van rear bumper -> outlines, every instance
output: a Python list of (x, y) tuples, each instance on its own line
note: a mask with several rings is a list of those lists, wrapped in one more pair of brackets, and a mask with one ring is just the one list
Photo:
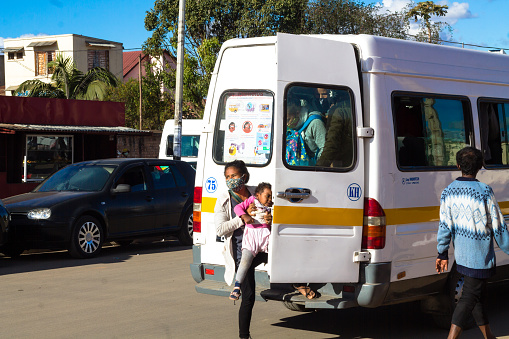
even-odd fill
[[(308, 299), (293, 288), (291, 284), (270, 284), (267, 272), (255, 270), (256, 288), (256, 300), (271, 300), (295, 303), (303, 306), (308, 309), (341, 309), (361, 306), (366, 307), (377, 307), (383, 305), (389, 289), (391, 263), (378, 263), (376, 264), (366, 264), (361, 266), (360, 283), (345, 284), (341, 283), (332, 283), (310, 284), (311, 288), (319, 293), (319, 297), (311, 300)], [(193, 245), (193, 262), (190, 266), (191, 273), (197, 284), (194, 289), (199, 293), (228, 297), (233, 287), (228, 285), (224, 281), (224, 266), (200, 263), (200, 245)], [(355, 291), (349, 292), (344, 291), (344, 286), (353, 287)]]

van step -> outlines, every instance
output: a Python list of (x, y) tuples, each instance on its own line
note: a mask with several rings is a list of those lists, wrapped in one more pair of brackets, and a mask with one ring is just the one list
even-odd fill
[(261, 291), (261, 297), (266, 300), (271, 300), (289, 302), (302, 305), (309, 309), (340, 309), (344, 308), (357, 307), (358, 303), (353, 299), (346, 299), (336, 295), (330, 295), (318, 293), (318, 297), (313, 299), (308, 299), (299, 292), (294, 290), (278, 289), (268, 289)]
[[(233, 289), (233, 286), (228, 286), (225, 282), (221, 281), (217, 281), (211, 280), (206, 279), (195, 285), (195, 288), (198, 293), (201, 293), (214, 295), (228, 297)], [(257, 286), (260, 284), (257, 284), (256, 293), (256, 301), (267, 301), (260, 296), (261, 291), (267, 288), (267, 286)]]

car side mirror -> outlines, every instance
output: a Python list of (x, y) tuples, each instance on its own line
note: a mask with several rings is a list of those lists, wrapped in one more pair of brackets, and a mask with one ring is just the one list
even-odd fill
[(115, 194), (120, 193), (126, 193), (131, 191), (131, 186), (128, 184), (118, 184), (116, 187), (111, 190), (111, 192)]

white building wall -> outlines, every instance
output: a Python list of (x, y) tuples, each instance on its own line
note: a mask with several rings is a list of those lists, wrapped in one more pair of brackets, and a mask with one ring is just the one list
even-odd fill
[[(4, 39), (4, 49), (19, 47), (23, 47), (23, 58), (19, 59), (9, 60), (7, 51), (5, 54), (4, 62), (5, 68), (5, 81), (6, 95), (11, 95), (9, 88), (17, 87), (26, 80), (38, 79), (48, 83), (51, 79), (51, 74), (43, 75), (36, 75), (36, 56), (35, 52), (44, 51), (54, 51), (58, 54), (62, 54), (66, 57), (72, 57), (78, 69), (85, 73), (88, 71), (88, 67), (87, 56), (88, 50), (109, 50), (109, 70), (118, 77), (121, 82), (122, 78), (122, 55), (123, 47), (122, 43), (108, 41), (80, 35), (69, 34), (59, 35), (12, 39)], [(33, 42), (44, 42), (46, 41), (56, 41), (56, 43), (50, 46), (45, 46), (27, 47)], [(85, 42), (94, 42), (108, 44), (115, 47), (106, 47), (90, 46)]]

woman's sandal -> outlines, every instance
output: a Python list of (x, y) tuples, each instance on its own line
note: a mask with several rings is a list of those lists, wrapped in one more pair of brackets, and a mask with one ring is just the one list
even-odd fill
[(241, 296), (241, 292), (240, 287), (236, 286), (235, 286), (233, 290), (230, 294), (229, 299), (234, 301), (239, 300), (240, 296)]
[(313, 299), (317, 297), (316, 293), (308, 286), (304, 286), (304, 285), (299, 286), (293, 285), (293, 287), (308, 299)]

